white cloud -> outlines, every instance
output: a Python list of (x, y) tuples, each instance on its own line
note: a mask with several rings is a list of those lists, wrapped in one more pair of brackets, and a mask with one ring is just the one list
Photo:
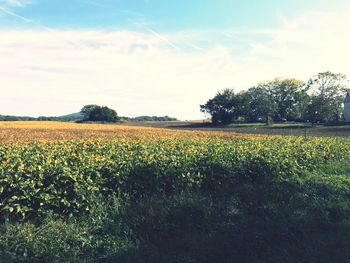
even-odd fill
[(176, 51), (154, 35), (126, 31), (114, 32), (86, 31), (58, 31), (54, 33), (49, 33), (45, 31), (2, 31), (0, 46), (0, 81), (1, 85), (0, 112), (4, 113), (29, 114), (62, 114), (77, 110), (86, 103), (106, 104), (118, 110), (121, 115), (167, 114), (184, 118), (199, 117), (198, 105), (214, 93), (216, 89), (232, 81), (225, 80), (237, 66), (229, 55), (227, 49), (218, 46), (206, 52), (197, 52), (193, 53)]
[[(166, 114), (184, 119), (202, 118), (198, 106), (216, 93), (218, 89), (231, 87), (238, 91), (249, 87), (260, 81), (277, 77), (297, 77), (305, 80), (312, 75), (322, 71), (329, 70), (350, 75), (350, 51), (350, 29), (347, 25), (350, 8), (345, 8), (337, 12), (317, 13), (307, 13), (290, 20), (285, 20), (280, 27), (275, 29), (239, 31), (235, 30), (225, 30), (227, 36), (240, 39), (246, 42), (248, 49), (241, 53), (227, 44), (215, 44), (205, 49), (174, 49), (167, 42), (153, 34), (128, 31), (109, 32), (96, 30), (49, 31), (13, 30), (0, 30), (0, 113), (5, 114), (34, 115), (57, 115), (78, 111), (83, 104), (94, 103), (107, 105), (116, 109), (120, 115), (132, 116), (139, 115), (162, 115)], [(182, 32), (164, 37), (178, 46), (188, 45), (188, 40), (198, 36)]]
[(330, 12), (309, 12), (291, 20), (285, 19), (283, 24), (280, 28), (263, 30), (255, 33), (268, 38), (268, 41), (252, 42), (252, 48), (249, 56), (247, 56), (247, 62), (255, 66), (265, 67), (264, 73), (267, 77), (271, 77), (271, 73), (275, 75), (290, 75), (305, 79), (314, 73), (329, 70), (344, 73), (350, 75), (350, 52), (348, 52), (350, 44), (350, 28), (348, 25), (348, 19), (350, 15), (350, 7), (346, 7), (341, 10)]

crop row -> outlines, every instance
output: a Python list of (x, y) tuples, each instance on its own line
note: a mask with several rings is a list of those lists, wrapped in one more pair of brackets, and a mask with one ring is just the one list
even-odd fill
[(104, 197), (115, 195), (134, 198), (156, 195), (169, 195), (195, 189), (203, 190), (213, 195), (219, 195), (229, 191), (235, 191), (243, 182), (258, 183), (263, 180), (282, 180), (292, 176), (298, 176), (302, 171), (312, 169), (325, 162), (346, 158), (350, 151), (350, 143), (344, 140), (320, 138), (286, 138), (237, 139), (225, 140), (205, 138), (201, 140), (180, 139), (156, 140), (134, 140), (90, 141), (86, 140), (72, 141), (13, 143), (0, 146), (0, 219), (18, 220), (42, 217), (52, 212), (62, 215), (75, 215), (88, 212), (90, 208), (90, 198), (97, 195)]

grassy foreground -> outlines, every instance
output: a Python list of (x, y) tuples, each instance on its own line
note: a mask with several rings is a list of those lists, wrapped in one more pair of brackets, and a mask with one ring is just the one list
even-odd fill
[[(53, 128), (54, 134), (60, 134), (60, 139), (50, 139), (46, 130), (33, 128), (30, 133), (19, 133), (24, 139), (12, 139), (0, 144), (0, 262), (114, 262), (129, 263), (198, 262), (347, 262), (350, 257), (350, 142), (344, 139), (292, 137), (230, 137), (218, 133), (178, 132), (149, 129), (125, 128), (112, 135), (100, 126), (96, 127), (74, 126), (78, 131)], [(97, 134), (102, 131), (103, 138), (85, 139), (86, 133)], [(12, 129), (0, 132), (12, 134)]]
[(349, 161), (325, 165), (319, 170), (304, 173), (302, 177), (295, 177), (280, 182), (267, 180), (258, 184), (251, 182), (243, 184), (240, 191), (228, 191), (222, 196), (215, 196), (203, 191), (196, 191), (160, 197), (147, 197), (136, 200), (123, 200), (116, 197), (105, 200), (93, 199), (90, 213), (84, 216), (67, 218), (51, 215), (41, 222), (11, 223), (3, 224), (0, 229), (0, 257), (2, 262), (347, 262), (350, 255), (350, 209), (349, 205), (350, 187), (349, 174), (350, 170)]

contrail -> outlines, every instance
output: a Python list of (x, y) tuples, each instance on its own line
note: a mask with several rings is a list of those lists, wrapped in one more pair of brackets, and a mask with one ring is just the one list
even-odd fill
[[(181, 48), (168, 39), (168, 38), (154, 30), (150, 28), (139, 22), (137, 22), (133, 19), (129, 17), (128, 20), (129, 21), (136, 25), (136, 26), (141, 27), (158, 38), (159, 39), (168, 44), (169, 46), (178, 51), (182, 49)], [(119, 12), (124, 13), (130, 14), (134, 16), (135, 16), (135, 13), (138, 16), (142, 16), (142, 14), (140, 13), (128, 10), (119, 10)], [(198, 47), (190, 44), (188, 45), (197, 50), (201, 50), (202, 49)], [(94, 3), (90, 0), (86, 0), (88, 1), (83, 1), (87, 4), (92, 4)]]
[[(19, 19), (27, 23), (35, 24), (36, 25), (42, 28), (51, 33), (55, 32), (54, 30), (48, 27), (42, 25), (31, 19), (29, 19), (25, 17), (15, 13), (5, 8), (0, 6), (0, 11), (1, 11), (6, 14)], [(143, 28), (155, 36), (159, 39), (165, 42), (174, 49), (177, 50), (181, 50), (181, 48), (176, 45), (166, 37), (152, 29), (147, 27), (144, 25), (140, 23), (136, 22), (131, 19), (128, 19), (131, 21), (136, 25)], [(191, 44), (188, 45), (198, 50), (202, 50), (202, 49), (198, 47)], [(73, 44), (75, 46), (80, 46), (70, 41), (69, 43)]]
[(138, 26), (143, 27), (144, 29), (152, 34), (161, 40), (165, 42), (169, 45), (176, 50), (181, 50), (181, 48), (180, 48), (172, 42), (166, 37), (157, 32), (152, 29), (147, 27), (140, 23), (133, 21), (134, 24)]
[[(5, 8), (0, 6), (0, 11), (6, 14), (19, 19), (27, 23), (33, 24), (38, 26), (42, 28), (46, 31), (50, 33), (56, 33), (56, 31), (37, 22), (36, 21), (25, 17), (17, 14)], [(81, 45), (72, 41), (68, 41), (66, 42), (77, 48), (81, 48)]]
[(9, 9), (6, 9), (0, 6), (0, 11), (1, 11), (6, 14), (20, 19), (28, 23), (34, 23), (36, 22), (32, 20), (24, 17), (8, 10)]
[(42, 25), (34, 20), (27, 18), (11, 11), (5, 8), (0, 6), (0, 11), (1, 11), (6, 14), (19, 19), (27, 23), (35, 24), (36, 25), (43, 28), (47, 31), (52, 32), (56, 32), (50, 28), (47, 27)]
[[(129, 20), (137, 26), (141, 27), (155, 36), (159, 39), (165, 42), (174, 49), (179, 51), (183, 50), (181, 48), (168, 39), (168, 38), (154, 30), (150, 28), (139, 22), (137, 22), (129, 18)], [(205, 52), (205, 49), (191, 43), (185, 43), (185, 45), (186, 45), (197, 51)]]
[(177, 50), (180, 50), (180, 48), (173, 43), (167, 38), (163, 36), (157, 32), (151, 29), (147, 28), (145, 28), (146, 30), (154, 35), (160, 39), (164, 41), (170, 45), (172, 47)]
[[(159, 33), (153, 30), (142, 25), (139, 26), (141, 26), (146, 30), (167, 43), (172, 47), (177, 50), (181, 51), (181, 48), (176, 45), (167, 38)], [(183, 43), (186, 45), (190, 47), (195, 50), (202, 52), (206, 50), (196, 45), (189, 43)]]

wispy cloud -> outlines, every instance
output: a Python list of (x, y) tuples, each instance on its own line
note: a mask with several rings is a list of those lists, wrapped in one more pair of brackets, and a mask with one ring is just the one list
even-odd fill
[(14, 17), (21, 20), (22, 21), (28, 23), (35, 23), (35, 21), (22, 16), (14, 12), (13, 12), (6, 8), (0, 6), (0, 11), (7, 15)]
[[(39, 28), (51, 34), (55, 34), (56, 32), (56, 30), (52, 28), (46, 26), (32, 19), (19, 15), (19, 14), (12, 11), (7, 8), (3, 7), (0, 6), (0, 12), (1, 12), (7, 15), (15, 18), (18, 19), (23, 22), (26, 23), (34, 25)], [(79, 42), (75, 42), (68, 40), (67, 39), (67, 43), (76, 48), (81, 48), (81, 46)]]
[(34, 0), (0, 0), (0, 5), (7, 6), (19, 7), (23, 7), (27, 5), (35, 3), (32, 1)]
[[(132, 22), (137, 26), (142, 28), (148, 32), (152, 34), (156, 37), (162, 41), (163, 41), (169, 45), (171, 47), (176, 50), (181, 50), (181, 48), (176, 45), (176, 44), (171, 41), (165, 36), (150, 28), (143, 23), (135, 21)], [(131, 19), (130, 21), (132, 21)]]

